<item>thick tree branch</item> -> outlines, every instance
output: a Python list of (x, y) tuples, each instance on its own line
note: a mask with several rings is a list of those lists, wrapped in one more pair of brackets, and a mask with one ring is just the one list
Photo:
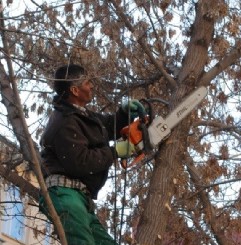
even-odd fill
[(40, 190), (34, 186), (22, 177), (17, 174), (16, 172), (10, 171), (9, 170), (6, 166), (6, 169), (4, 166), (0, 165), (0, 176), (16, 186), (20, 189), (22, 193), (26, 193), (29, 196), (33, 198), (35, 202), (38, 202), (39, 200), (39, 194)]
[(212, 205), (210, 200), (209, 198), (209, 194), (206, 190), (206, 189), (202, 187), (204, 183), (203, 182), (201, 178), (201, 175), (195, 167), (192, 158), (188, 155), (186, 159), (186, 164), (188, 168), (188, 171), (195, 186), (199, 194), (200, 200), (201, 200), (204, 207), (204, 218), (207, 225), (209, 225), (218, 243), (218, 244), (223, 245), (231, 245), (231, 244), (225, 236), (224, 229), (226, 227), (220, 227), (217, 222), (218, 216), (216, 212), (216, 208)]
[[(230, 53), (223, 57), (221, 61), (220, 61), (211, 69), (207, 72), (203, 74), (203, 76), (199, 79), (201, 80), (200, 85), (208, 86), (213, 79), (218, 75), (223, 72), (226, 68), (235, 63), (241, 58), (241, 48), (235, 48), (231, 50)], [(237, 45), (236, 47), (238, 47)]]
[[(18, 91), (16, 81), (12, 64), (10, 56), (9, 48), (5, 33), (4, 31), (1, 31), (1, 35), (2, 39), (4, 52), (6, 54), (5, 61), (6, 59), (9, 75), (6, 74), (3, 64), (0, 64), (1, 86), (3, 101), (8, 111), (10, 121), (13, 127), (13, 129), (19, 141), (22, 152), (31, 164), (34, 169), (36, 175), (43, 195), (48, 206), (50, 214), (53, 220), (55, 226), (57, 230), (62, 244), (67, 245), (67, 241), (65, 235), (60, 219), (55, 210), (51, 200), (46, 186), (43, 177), (40, 165), (40, 158), (39, 153), (36, 149), (33, 141), (30, 136), (24, 115), (20, 97)], [(1, 29), (4, 29), (4, 24), (3, 11), (0, 14), (0, 25)]]
[[(239, 130), (239, 126), (237, 125), (228, 125), (221, 122), (213, 121), (205, 121), (201, 120), (203, 121), (199, 121), (193, 124), (194, 127), (203, 126), (211, 127), (210, 131), (201, 135), (199, 139), (200, 140), (206, 136), (214, 133), (218, 131), (229, 131), (236, 139), (240, 141), (241, 139), (241, 130)], [(233, 134), (236, 133), (237, 135)]]

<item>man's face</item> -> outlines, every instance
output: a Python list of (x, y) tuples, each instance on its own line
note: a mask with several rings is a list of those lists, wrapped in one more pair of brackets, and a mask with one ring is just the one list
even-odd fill
[(94, 87), (92, 82), (88, 78), (78, 85), (75, 85), (71, 86), (70, 90), (71, 90), (73, 96), (72, 97), (73, 101), (72, 102), (78, 105), (83, 106), (84, 106), (90, 102), (92, 102), (91, 101), (93, 97), (93, 87)]

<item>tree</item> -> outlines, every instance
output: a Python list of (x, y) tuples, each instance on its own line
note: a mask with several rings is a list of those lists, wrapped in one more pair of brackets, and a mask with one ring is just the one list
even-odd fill
[[(91, 1), (64, 1), (39, 3), (31, 0), (20, 15), (11, 11), (15, 1), (2, 5), (1, 91), (2, 101), (6, 109), (5, 116), (11, 124), (11, 129), (24, 158), (34, 170), (37, 165), (39, 150), (37, 142), (44, 126), (44, 120), (51, 110), (48, 104), (51, 100), (52, 94), (47, 85), (51, 85), (51, 78), (56, 67), (64, 63), (72, 62), (84, 65), (95, 82), (96, 96), (90, 107), (107, 112), (113, 112), (122, 99), (135, 98), (156, 99), (153, 108), (155, 114), (165, 116), (187, 95), (200, 86), (208, 86), (209, 93), (207, 97), (193, 113), (182, 121), (156, 151), (134, 167), (123, 171), (118, 164), (113, 168), (112, 177), (115, 188), (107, 196), (107, 203), (99, 208), (99, 215), (114, 234), (116, 239), (123, 243), (156, 244), (238, 244), (234, 237), (240, 234), (241, 222), (238, 218), (241, 207), (239, 154), (240, 156), (240, 129), (239, 124), (240, 102), (240, 85), (239, 80), (241, 76), (240, 61), (240, 25), (241, 21), (240, 4), (238, 0), (160, 1)], [(19, 120), (21, 113), (27, 118), (33, 113), (38, 114), (38, 122), (31, 122), (31, 138), (24, 125), (24, 120)], [(11, 95), (13, 92), (22, 98), (22, 102)], [(14, 78), (17, 82), (17, 87), (12, 82)], [(160, 99), (169, 103), (159, 103)], [(33, 162), (33, 152), (37, 156)], [(16, 165), (9, 163), (9, 167)]]

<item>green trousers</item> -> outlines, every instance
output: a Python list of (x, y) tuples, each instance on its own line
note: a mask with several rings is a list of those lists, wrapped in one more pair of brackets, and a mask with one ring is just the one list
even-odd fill
[[(82, 192), (78, 190), (69, 188), (61, 187), (49, 187), (49, 193), (57, 213), (60, 217), (65, 233), (68, 245), (117, 245), (113, 238), (108, 234), (104, 227), (100, 223), (91, 206), (89, 198)], [(40, 201), (40, 210), (51, 220), (48, 214), (43, 198), (41, 196)]]

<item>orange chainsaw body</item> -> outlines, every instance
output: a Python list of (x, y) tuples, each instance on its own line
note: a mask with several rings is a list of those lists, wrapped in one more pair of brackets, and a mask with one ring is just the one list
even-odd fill
[(121, 133), (123, 139), (127, 139), (132, 143), (135, 145), (137, 145), (141, 140), (142, 142), (142, 133), (140, 129), (139, 130), (140, 121), (139, 119), (133, 122), (129, 125), (123, 128), (122, 129), (120, 133)]

